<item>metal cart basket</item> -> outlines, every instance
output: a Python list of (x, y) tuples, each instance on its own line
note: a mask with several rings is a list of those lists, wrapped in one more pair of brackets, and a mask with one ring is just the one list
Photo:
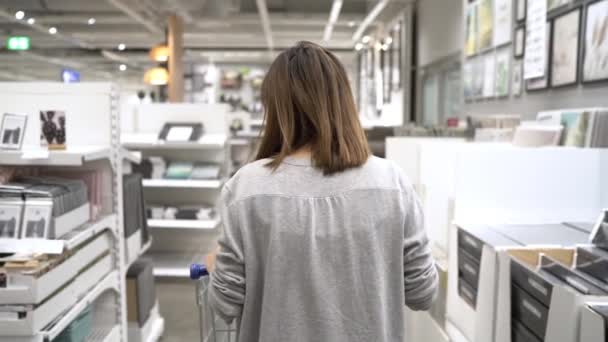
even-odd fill
[(224, 320), (214, 314), (213, 310), (209, 307), (207, 298), (209, 282), (209, 274), (206, 267), (202, 264), (192, 264), (190, 268), (190, 278), (196, 282), (195, 296), (197, 305), (199, 309), (199, 325), (201, 342), (236, 342), (238, 333), (235, 322), (230, 325), (226, 324)]

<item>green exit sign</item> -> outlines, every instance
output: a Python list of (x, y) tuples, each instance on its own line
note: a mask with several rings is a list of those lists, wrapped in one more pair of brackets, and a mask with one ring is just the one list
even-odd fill
[(30, 47), (30, 39), (29, 37), (19, 36), (12, 36), (14, 37), (9, 37), (7, 40), (7, 49), (10, 50), (28, 50)]

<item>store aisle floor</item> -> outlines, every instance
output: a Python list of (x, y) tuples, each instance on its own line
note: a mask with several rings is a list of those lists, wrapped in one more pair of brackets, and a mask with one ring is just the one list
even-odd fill
[(189, 280), (157, 280), (156, 288), (161, 314), (165, 321), (165, 330), (162, 340), (164, 342), (179, 342), (190, 341), (195, 342), (200, 340), (198, 326), (198, 309), (195, 301), (194, 288), (194, 284)]

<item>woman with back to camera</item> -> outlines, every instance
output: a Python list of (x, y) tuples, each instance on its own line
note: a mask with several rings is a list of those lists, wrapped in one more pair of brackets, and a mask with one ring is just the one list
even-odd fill
[(437, 294), (437, 275), (424, 228), (420, 204), (411, 184), (394, 163), (370, 155), (366, 138), (360, 123), (344, 67), (331, 52), (313, 43), (301, 42), (279, 55), (270, 68), (264, 80), (261, 93), (266, 124), (256, 161), (242, 168), (224, 187), (220, 205), (224, 228), (217, 254), (207, 257), (207, 264), (212, 272), (208, 296), (211, 307), (228, 322), (237, 317), (239, 328), (239, 341), (281, 342), (292, 341), (311, 342), (404, 341), (404, 304), (415, 310), (427, 310)]

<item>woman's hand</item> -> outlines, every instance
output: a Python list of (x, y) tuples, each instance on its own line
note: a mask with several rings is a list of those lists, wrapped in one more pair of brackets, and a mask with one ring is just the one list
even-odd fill
[(206, 255), (205, 260), (205, 265), (209, 273), (213, 272), (215, 265), (217, 253), (219, 253), (220, 247), (218, 246), (214, 251)]

